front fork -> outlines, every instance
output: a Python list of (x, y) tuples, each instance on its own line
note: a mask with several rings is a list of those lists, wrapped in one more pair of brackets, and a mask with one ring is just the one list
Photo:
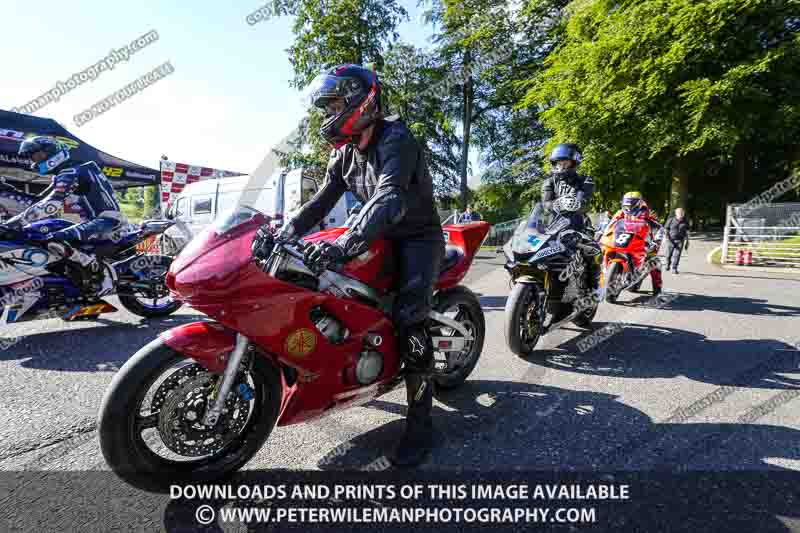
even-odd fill
[(213, 404), (206, 412), (203, 419), (203, 426), (212, 427), (217, 424), (219, 417), (223, 410), (225, 401), (231, 390), (245, 353), (251, 348), (249, 339), (241, 334), (237, 334), (235, 346), (226, 364), (220, 384), (215, 392)]

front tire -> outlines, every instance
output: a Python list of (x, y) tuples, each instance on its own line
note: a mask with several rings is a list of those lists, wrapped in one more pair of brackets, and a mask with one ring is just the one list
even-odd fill
[(535, 285), (527, 283), (516, 283), (513, 288), (508, 298), (505, 309), (505, 321), (504, 328), (507, 344), (512, 352), (520, 356), (527, 356), (532, 353), (541, 335), (542, 324), (539, 319), (537, 293)]
[[(167, 492), (171, 484), (214, 481), (231, 475), (243, 466), (260, 448), (271, 432), (278, 418), (281, 399), (281, 384), (278, 370), (262, 357), (254, 354), (255, 359), (248, 377), (252, 382), (253, 396), (249, 401), (250, 409), (247, 420), (236, 435), (219, 450), (206, 456), (180, 456), (180, 460), (164, 457), (149, 447), (152, 443), (164, 445), (161, 426), (161, 412), (142, 415), (146, 395), (160, 377), (180, 363), (195, 363), (191, 359), (173, 350), (159, 338), (146, 345), (130, 359), (114, 377), (104, 396), (98, 418), (98, 430), (101, 450), (108, 465), (118, 476), (135, 487), (151, 492)], [(162, 385), (150, 401), (159, 401), (162, 409), (171, 403), (171, 398), (181, 390), (175, 389), (166, 393), (166, 397), (158, 398)], [(183, 368), (191, 367), (196, 376), (204, 377), (205, 368), (187, 364)], [(142, 433), (150, 430), (157, 432), (146, 437)], [(183, 385), (182, 381), (177, 383), (176, 388)]]
[(574, 325), (583, 328), (588, 328), (591, 324), (596, 315), (599, 306), (600, 305), (596, 304), (576, 316), (576, 318), (572, 321)]
[(620, 275), (620, 263), (614, 262), (609, 265), (605, 279), (605, 301), (611, 304), (616, 303), (618, 295), (612, 289), (617, 285), (616, 281)]

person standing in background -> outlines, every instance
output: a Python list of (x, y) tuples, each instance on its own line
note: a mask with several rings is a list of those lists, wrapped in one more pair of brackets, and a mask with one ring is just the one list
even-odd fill
[(480, 214), (476, 212), (472, 211), (471, 207), (472, 206), (468, 205), (465, 211), (459, 219), (458, 223), (463, 224), (467, 224), (473, 222), (480, 221), (482, 218)]
[(667, 234), (668, 241), (667, 254), (667, 271), (672, 270), (674, 274), (678, 274), (678, 266), (681, 256), (683, 250), (689, 248), (689, 225), (688, 221), (685, 217), (685, 211), (681, 208), (676, 208), (674, 217), (670, 217), (665, 224), (665, 230)]

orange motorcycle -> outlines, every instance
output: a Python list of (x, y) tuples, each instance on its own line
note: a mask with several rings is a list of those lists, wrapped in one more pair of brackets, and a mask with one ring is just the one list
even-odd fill
[(607, 302), (614, 303), (623, 290), (638, 291), (644, 278), (656, 269), (660, 275), (658, 252), (663, 234), (660, 230), (652, 242), (647, 239), (651, 230), (646, 218), (627, 215), (625, 217), (611, 222), (603, 231), (600, 243), (603, 250), (603, 266), (600, 285)]

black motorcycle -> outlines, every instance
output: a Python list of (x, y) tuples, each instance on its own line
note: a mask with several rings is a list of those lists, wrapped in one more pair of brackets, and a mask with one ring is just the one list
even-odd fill
[(559, 212), (559, 202), (554, 202), (554, 208), (547, 208), (541, 202), (535, 205), (527, 221), (520, 224), (511, 239), (503, 248), (506, 259), (505, 267), (511, 278), (512, 289), (505, 307), (505, 333), (507, 344), (513, 353), (523, 356), (531, 354), (542, 336), (570, 321), (580, 327), (588, 327), (594, 318), (600, 301), (597, 291), (598, 274), (600, 270), (601, 252), (599, 245), (593, 238), (593, 231), (588, 220), (583, 231), (575, 231), (568, 212)]

